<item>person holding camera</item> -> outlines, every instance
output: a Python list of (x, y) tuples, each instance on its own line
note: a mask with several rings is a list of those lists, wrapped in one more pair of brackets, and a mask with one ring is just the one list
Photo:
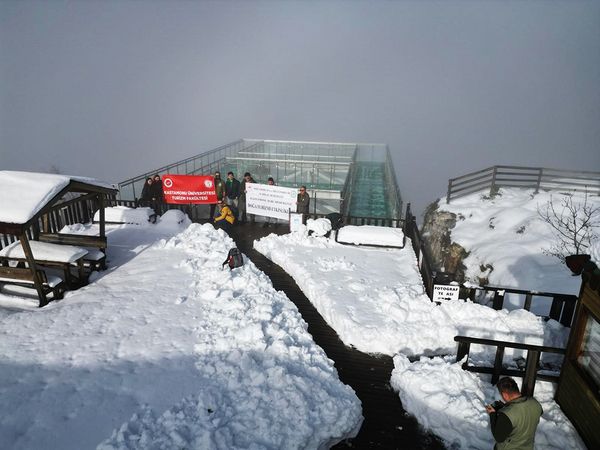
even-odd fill
[(491, 431), (496, 443), (494, 447), (495, 450), (533, 450), (536, 430), (543, 411), (541, 405), (535, 398), (522, 396), (514, 379), (509, 377), (504, 377), (497, 382), (497, 388), (504, 402), (498, 401), (486, 406), (486, 410), (490, 417)]

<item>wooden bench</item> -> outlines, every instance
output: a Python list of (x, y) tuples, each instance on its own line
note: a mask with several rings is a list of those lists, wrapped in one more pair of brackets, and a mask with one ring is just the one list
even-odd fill
[[(35, 289), (34, 278), (32, 271), (27, 268), (0, 266), (0, 288), (6, 284), (16, 285)], [(59, 276), (49, 276), (42, 270), (37, 270), (38, 276), (42, 284), (42, 288), (45, 294), (52, 292), (53, 294), (53, 300), (62, 299), (66, 289), (64, 281)]]
[[(56, 244), (71, 245), (81, 247), (90, 248), (87, 255), (84, 258), (84, 264), (90, 271), (106, 269), (106, 257), (107, 237), (74, 234), (52, 233), (39, 233), (39, 241)], [(91, 250), (93, 248), (98, 250)]]

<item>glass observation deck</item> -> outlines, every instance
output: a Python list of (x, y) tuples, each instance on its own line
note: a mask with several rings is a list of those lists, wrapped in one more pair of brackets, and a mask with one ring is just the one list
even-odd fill
[(273, 177), (277, 185), (297, 188), (304, 184), (311, 195), (311, 213), (324, 214), (336, 212), (357, 217), (390, 218), (401, 218), (402, 204), (389, 151), (385, 144), (363, 144), (243, 139), (227, 145), (143, 174), (119, 183), (120, 199), (133, 200), (139, 197), (146, 178), (156, 173), (162, 176), (168, 173), (177, 174), (211, 174), (219, 170), (223, 177), (231, 170), (240, 181), (245, 172), (250, 172), (257, 183), (266, 183), (268, 178)]

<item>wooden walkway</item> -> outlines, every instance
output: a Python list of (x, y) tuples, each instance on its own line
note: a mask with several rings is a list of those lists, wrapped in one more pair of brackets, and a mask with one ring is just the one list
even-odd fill
[(281, 225), (277, 228), (263, 228), (258, 225), (235, 225), (231, 234), (241, 251), (251, 259), (257, 267), (270, 277), (275, 289), (284, 291), (290, 300), (295, 303), (308, 325), (308, 330), (314, 340), (334, 362), (341, 381), (353, 388), (362, 403), (364, 422), (357, 437), (343, 442), (333, 448), (340, 449), (441, 449), (445, 448), (439, 439), (423, 430), (412, 416), (408, 415), (404, 410), (398, 396), (391, 388), (389, 382), (393, 365), (392, 357), (384, 356), (375, 356), (363, 353), (344, 345), (335, 332), (324, 320), (298, 287), (292, 278), (280, 267), (253, 249), (253, 241), (272, 233), (283, 234), (287, 232), (287, 226)]

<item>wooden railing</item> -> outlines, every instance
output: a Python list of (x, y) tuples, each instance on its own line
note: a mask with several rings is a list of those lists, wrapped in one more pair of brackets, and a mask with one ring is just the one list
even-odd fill
[(498, 165), (474, 172), (449, 180), (446, 199), (448, 204), (453, 199), (476, 192), (489, 189), (489, 195), (493, 196), (501, 187), (516, 187), (534, 189), (537, 193), (540, 189), (549, 190), (562, 190), (585, 191), (593, 195), (600, 195), (600, 172), (565, 170), (534, 167), (506, 166)]
[(524, 297), (522, 309), (531, 311), (532, 303), (543, 298), (551, 298), (552, 300), (550, 311), (547, 317), (555, 320), (567, 327), (571, 326), (574, 316), (578, 300), (576, 295), (523, 290), (519, 289), (489, 286), (476, 287), (461, 288), (462, 297), (474, 300), (482, 293), (493, 293), (492, 302), (492, 308), (496, 310), (502, 310), (504, 306), (504, 302), (506, 294), (515, 294)]
[(416, 217), (412, 214), (410, 202), (407, 206), (403, 229), (405, 236), (411, 239), (412, 245), (417, 258), (419, 268), (425, 288), (426, 292), (430, 299), (433, 297), (433, 288), (436, 276), (436, 272), (433, 268), (429, 254), (416, 222)]
[[(547, 381), (557, 382), (559, 378), (558, 374), (554, 375), (548, 374), (538, 373), (540, 358), (542, 353), (548, 353), (565, 354), (565, 348), (542, 346), (503, 341), (462, 336), (455, 336), (454, 340), (458, 342), (457, 355), (457, 362), (462, 360), (467, 355), (467, 360), (463, 363), (462, 368), (468, 371), (488, 374), (492, 374), (492, 384), (495, 384), (499, 379), (501, 375), (514, 376), (523, 378), (521, 393), (527, 396), (533, 395), (536, 379)], [(471, 344), (476, 344), (496, 347), (496, 353), (493, 367), (477, 366), (470, 365), (468, 359)], [(503, 361), (504, 353), (506, 348), (518, 349), (527, 351), (525, 369), (512, 369), (504, 367)]]

